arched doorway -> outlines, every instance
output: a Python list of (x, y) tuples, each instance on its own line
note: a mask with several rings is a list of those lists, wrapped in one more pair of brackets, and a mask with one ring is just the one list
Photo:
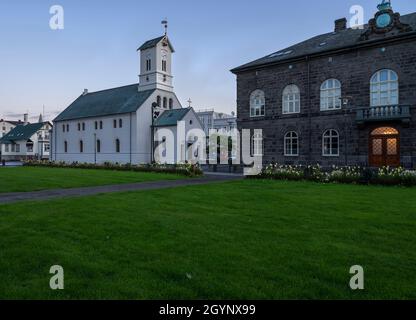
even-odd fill
[(369, 160), (370, 166), (375, 167), (380, 167), (387, 166), (396, 167), (400, 166), (400, 138), (399, 131), (393, 128), (389, 127), (381, 127), (372, 131), (370, 135), (370, 141)]

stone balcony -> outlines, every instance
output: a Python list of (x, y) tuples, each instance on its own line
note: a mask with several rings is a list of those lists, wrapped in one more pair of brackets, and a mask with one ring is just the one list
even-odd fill
[(391, 106), (381, 106), (375, 107), (361, 108), (357, 109), (356, 119), (357, 123), (362, 124), (367, 122), (388, 121), (396, 121), (409, 122), (411, 118), (410, 106), (395, 105)]

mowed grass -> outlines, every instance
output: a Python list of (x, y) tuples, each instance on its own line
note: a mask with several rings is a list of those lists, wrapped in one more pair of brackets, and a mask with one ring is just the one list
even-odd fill
[(86, 169), (60, 168), (24, 167), (14, 167), (12, 168), (0, 168), (0, 193), (19, 192), (35, 191), (53, 189), (83, 187), (131, 183), (150, 181), (162, 180), (185, 179), (185, 177), (171, 174), (134, 172)]
[[(0, 206), (0, 298), (50, 299), (416, 299), (416, 189), (393, 188), (245, 180), (241, 181), (156, 191), (133, 192), (44, 202), (34, 202)], [(65, 273), (65, 291), (53, 291), (49, 289), (49, 268), (55, 264), (63, 266)], [(353, 291), (349, 288), (350, 268), (354, 265), (361, 265), (365, 271), (365, 291)]]

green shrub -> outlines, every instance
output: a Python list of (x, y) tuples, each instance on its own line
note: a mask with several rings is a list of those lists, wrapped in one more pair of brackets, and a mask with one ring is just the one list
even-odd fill
[(67, 168), (90, 169), (124, 171), (145, 172), (164, 173), (168, 173), (192, 177), (202, 176), (203, 173), (199, 166), (200, 165), (185, 163), (187, 164), (175, 164), (177, 165), (159, 164), (156, 163), (152, 164), (139, 165), (129, 164), (123, 164), (107, 162), (100, 164), (83, 163), (75, 162), (71, 163), (47, 161), (29, 160), (24, 162), (24, 166), (41, 167)]

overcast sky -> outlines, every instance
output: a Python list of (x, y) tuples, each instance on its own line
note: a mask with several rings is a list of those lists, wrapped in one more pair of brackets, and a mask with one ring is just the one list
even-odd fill
[[(230, 112), (235, 110), (236, 99), (235, 76), (229, 72), (230, 69), (316, 35), (332, 31), (334, 19), (345, 17), (350, 18), (350, 8), (354, 5), (361, 5), (364, 9), (366, 23), (374, 15), (377, 4), (382, 0), (315, 0), (311, 1), (299, 0), (284, 1), (276, 0), (153, 0), (149, 1), (135, 0), (54, 0), (0, 0), (0, 118), (17, 119), (26, 111), (36, 120), (45, 105), (46, 119), (51, 120), (81, 94), (84, 88), (94, 91), (130, 84), (138, 82), (139, 65), (136, 49), (145, 41), (163, 34), (161, 20), (167, 17), (169, 21), (169, 35), (175, 49), (173, 65), (175, 91), (184, 106), (190, 97), (196, 109), (214, 107), (219, 111)], [(49, 26), (51, 16), (49, 12), (51, 5), (61, 5), (64, 9), (64, 30), (51, 30)], [(416, 1), (402, 0), (392, 0), (393, 8), (403, 14), (416, 11)]]

